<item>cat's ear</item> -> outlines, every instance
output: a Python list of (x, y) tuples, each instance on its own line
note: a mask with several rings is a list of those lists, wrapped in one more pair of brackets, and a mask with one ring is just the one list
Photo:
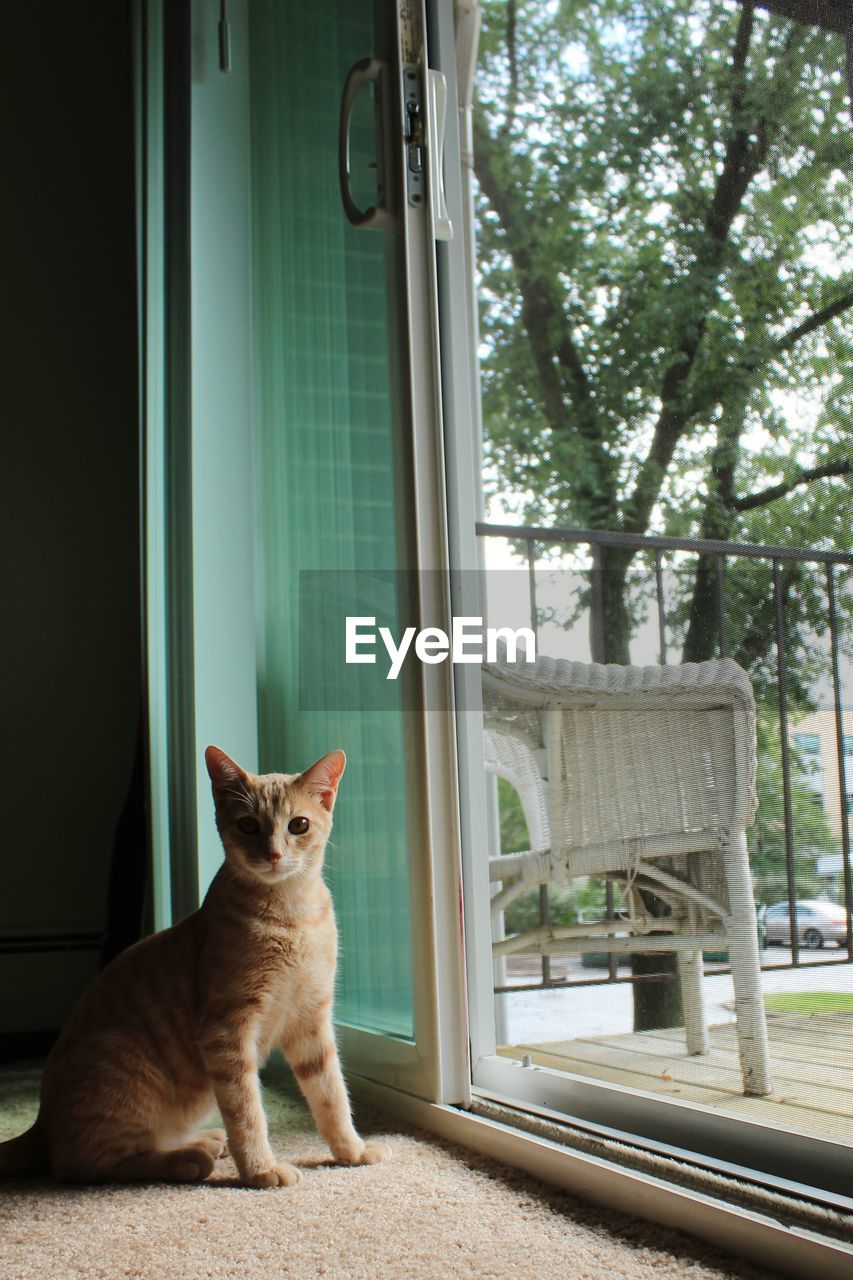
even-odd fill
[(310, 794), (314, 795), (330, 813), (334, 807), (338, 786), (346, 765), (346, 757), (344, 752), (338, 749), (327, 754), (317, 761), (301, 775), (300, 783)]
[(248, 779), (247, 773), (232, 759), (223, 751), (215, 746), (211, 745), (206, 748), (205, 755), (206, 765), (213, 787), (215, 797), (229, 790), (235, 790), (244, 787)]

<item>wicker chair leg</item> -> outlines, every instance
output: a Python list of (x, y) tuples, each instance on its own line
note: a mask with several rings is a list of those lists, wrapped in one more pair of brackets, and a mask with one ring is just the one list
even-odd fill
[(745, 833), (739, 832), (723, 843), (730, 908), (727, 924), (727, 938), (734, 988), (739, 1048), (745, 1094), (759, 1096), (769, 1094), (772, 1089), (755, 911)]
[(687, 1053), (693, 1055), (707, 1054), (710, 1048), (703, 989), (703, 960), (701, 951), (678, 953), (678, 963), (685, 1023)]

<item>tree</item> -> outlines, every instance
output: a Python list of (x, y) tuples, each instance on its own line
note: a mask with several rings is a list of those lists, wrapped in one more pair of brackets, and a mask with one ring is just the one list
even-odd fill
[[(484, 0), (483, 53), (475, 103), (474, 152), (480, 199), (481, 324), (487, 469), (494, 489), (530, 523), (849, 549), (853, 322), (853, 151), (842, 37), (743, 0)], [(772, 680), (773, 604), (766, 563), (736, 564), (728, 583), (729, 649), (757, 678)], [(792, 655), (793, 694), (808, 702), (809, 630), (825, 620), (823, 585), (806, 565), (785, 565), (780, 578)], [(681, 583), (673, 611), (686, 661), (711, 657), (715, 646), (713, 564), (701, 556)], [(607, 546), (602, 552), (605, 661), (626, 662), (637, 614), (628, 581), (634, 550)]]

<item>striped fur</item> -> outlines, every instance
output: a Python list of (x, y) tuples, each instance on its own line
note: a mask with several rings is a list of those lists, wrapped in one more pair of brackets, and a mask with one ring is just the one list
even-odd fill
[(290, 1185), (301, 1178), (294, 1166), (280, 1163), (270, 1149), (257, 1069), (274, 1046), (280, 1045), (308, 1102), (320, 1132), (337, 1160), (352, 1164), (374, 1163), (388, 1155), (382, 1144), (365, 1144), (353, 1127), (333, 1033), (332, 1011), (337, 935), (330, 894), (320, 874), (338, 785), (345, 765), (344, 752), (332, 752), (300, 775), (251, 775), (214, 746), (205, 754), (226, 858), (200, 909), (173, 927), (139, 942), (105, 969), (71, 1014), (44, 1068), (39, 1116), (29, 1133), (0, 1146), (0, 1175), (49, 1171), (64, 1181), (202, 1181), (225, 1150), (226, 1133), (199, 1128), (217, 1103), (243, 1185), (256, 1187)]

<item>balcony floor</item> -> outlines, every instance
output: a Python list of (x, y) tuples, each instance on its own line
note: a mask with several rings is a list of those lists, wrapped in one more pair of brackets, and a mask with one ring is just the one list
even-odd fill
[(717, 1108), (789, 1129), (814, 1133), (853, 1144), (853, 1012), (804, 1014), (769, 1012), (767, 1021), (774, 1089), (767, 1098), (743, 1097), (734, 1024), (710, 1028), (711, 1050), (708, 1055), (687, 1056), (683, 1028), (535, 1043), (520, 1043), (498, 1049), (502, 1055), (518, 1058), (527, 1053), (539, 1065)]

